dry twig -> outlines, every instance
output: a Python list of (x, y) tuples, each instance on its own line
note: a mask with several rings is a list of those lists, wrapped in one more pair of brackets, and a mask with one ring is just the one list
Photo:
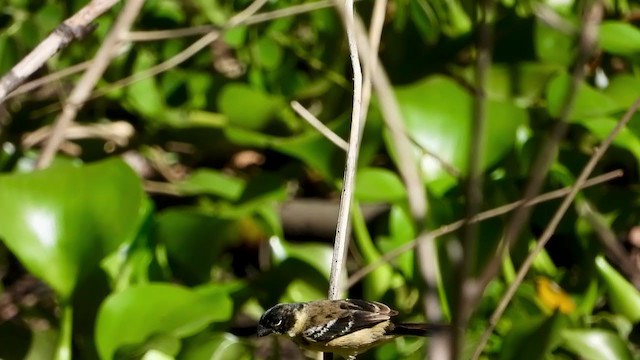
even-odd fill
[(66, 20), (45, 39), (32, 51), (0, 79), (0, 104), (2, 104), (9, 93), (15, 89), (37, 70), (44, 65), (45, 62), (58, 52), (63, 49), (75, 39), (80, 39), (95, 29), (91, 24), (94, 20), (119, 2), (118, 0), (93, 0), (70, 18)]
[[(560, 143), (568, 128), (568, 119), (573, 109), (579, 87), (585, 77), (585, 66), (596, 46), (597, 33), (598, 25), (602, 18), (602, 4), (596, 1), (585, 13), (580, 40), (579, 52), (574, 67), (567, 95), (559, 114), (557, 124), (554, 128), (550, 138), (543, 144), (530, 173), (532, 174), (523, 196), (525, 200), (533, 198), (540, 190), (555, 156)], [(530, 209), (522, 207), (515, 211), (506, 227), (505, 234), (499, 247), (474, 284), (469, 283), (465, 292), (469, 295), (470, 303), (474, 304), (478, 301), (487, 285), (498, 274), (503, 254), (510, 249), (517, 240), (521, 231), (529, 217)]]
[(354, 92), (350, 134), (339, 212), (333, 253), (328, 298), (337, 299), (341, 297), (342, 289), (341, 283), (345, 266), (344, 266), (349, 237), (348, 236), (350, 214), (353, 196), (357, 163), (360, 141), (360, 134), (362, 103), (362, 72), (354, 29), (354, 17), (353, 0), (345, 0), (344, 5), (338, 5), (342, 10), (341, 12), (347, 35), (353, 72), (353, 88)]
[(144, 3), (144, 0), (131, 0), (126, 3), (120, 15), (114, 24), (113, 28), (98, 51), (91, 64), (71, 93), (69, 97), (66, 101), (61, 115), (56, 119), (51, 136), (46, 143), (43, 150), (36, 163), (36, 168), (42, 168), (48, 166), (52, 160), (57, 150), (63, 141), (66, 128), (74, 121), (75, 117), (85, 101), (91, 93), (91, 91), (110, 63), (122, 35), (127, 32), (133, 23)]

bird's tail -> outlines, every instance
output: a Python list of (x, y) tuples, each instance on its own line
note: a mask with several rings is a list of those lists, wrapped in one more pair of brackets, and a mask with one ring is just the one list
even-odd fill
[(401, 336), (405, 335), (416, 336), (430, 336), (436, 333), (448, 330), (450, 326), (446, 324), (439, 324), (417, 323), (406, 323), (402, 324), (395, 324), (394, 329), (390, 333), (390, 335), (397, 335)]

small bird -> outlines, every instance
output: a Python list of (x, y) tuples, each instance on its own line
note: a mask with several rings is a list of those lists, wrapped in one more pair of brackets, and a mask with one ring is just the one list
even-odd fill
[(334, 353), (347, 359), (354, 359), (359, 354), (373, 347), (399, 336), (407, 335), (418, 336), (428, 336), (435, 332), (447, 329), (448, 325), (443, 324), (409, 323), (398, 323), (396, 318), (399, 312), (379, 302), (351, 299), (344, 300), (321, 300), (303, 303), (286, 303), (276, 305), (269, 309), (262, 315), (257, 328), (257, 333), (260, 337), (272, 334), (289, 336), (298, 346), (311, 350)]

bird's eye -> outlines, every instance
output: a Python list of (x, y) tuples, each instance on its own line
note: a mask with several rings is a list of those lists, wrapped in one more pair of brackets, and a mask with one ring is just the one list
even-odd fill
[(283, 321), (284, 320), (280, 319), (274, 324), (275, 327), (276, 325), (276, 327), (281, 325)]

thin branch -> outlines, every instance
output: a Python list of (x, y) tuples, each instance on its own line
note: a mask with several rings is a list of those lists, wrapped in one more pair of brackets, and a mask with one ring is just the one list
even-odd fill
[[(312, 3), (293, 6), (283, 9), (252, 15), (233, 26), (226, 26), (222, 31), (238, 26), (247, 25), (253, 25), (273, 20), (279, 18), (287, 17), (334, 6), (332, 1), (326, 0)], [(85, 62), (35, 80), (25, 84), (8, 95), (7, 98), (13, 97), (20, 94), (25, 93), (35, 88), (60, 79), (84, 70), (88, 67), (90, 62)], [(189, 58), (185, 58), (171, 66), (161, 66), (159, 71), (154, 67), (120, 80), (107, 86), (106, 89), (97, 91), (93, 93), (90, 99), (94, 99), (120, 87), (129, 85), (136, 82), (158, 74), (171, 68), (183, 62)], [(150, 31), (130, 32), (125, 35), (123, 40), (134, 41), (140, 41), (161, 40), (175, 37), (177, 34), (172, 29), (167, 31)], [(186, 36), (190, 35), (218, 33), (221, 29), (216, 29), (212, 26), (201, 26), (191, 28), (179, 29), (179, 34)], [(209, 43), (214, 41), (219, 37), (219, 33), (214, 39), (209, 41)], [(208, 45), (208, 43), (198, 49), (200, 50)], [(157, 65), (159, 67), (165, 63)], [(194, 51), (191, 56), (196, 53)]]
[(338, 147), (345, 151), (348, 151), (348, 144), (346, 141), (336, 134), (323, 123), (319, 120), (303, 106), (297, 101), (292, 101), (290, 104), (294, 111), (310, 124), (314, 128), (329, 140)]
[(169, 30), (143, 31), (130, 31), (124, 36), (123, 41), (136, 42), (143, 42), (165, 40), (206, 34), (219, 29), (211, 25), (202, 25), (193, 27), (173, 29)]
[(328, 295), (329, 299), (337, 299), (341, 297), (342, 287), (341, 283), (345, 266), (346, 251), (348, 247), (348, 233), (351, 205), (352, 205), (359, 146), (362, 103), (362, 72), (354, 29), (354, 17), (353, 0), (345, 0), (344, 5), (338, 5), (343, 14), (342, 18), (346, 30), (353, 73), (354, 92), (350, 136), (339, 211), (333, 254)]
[(84, 71), (91, 65), (91, 61), (84, 61), (84, 62), (77, 64), (61, 70), (42, 77), (26, 83), (20, 86), (9, 94), (7, 95), (6, 99), (10, 99), (17, 96), (30, 92), (35, 89), (47, 84), (60, 80), (64, 78), (80, 72)]
[[(568, 119), (573, 110), (579, 88), (585, 76), (585, 66), (594, 50), (596, 45), (598, 25), (602, 18), (603, 11), (601, 2), (595, 1), (591, 7), (585, 12), (582, 30), (580, 35), (579, 50), (572, 75), (569, 88), (556, 124), (549, 139), (543, 144), (530, 173), (532, 174), (524, 193), (524, 199), (530, 199), (540, 192), (543, 182), (556, 155), (560, 142), (564, 137), (568, 128)], [(491, 280), (498, 274), (503, 254), (515, 244), (530, 215), (530, 209), (523, 207), (516, 210), (506, 228), (503, 240), (494, 255), (480, 275), (474, 286), (469, 286), (467, 290), (469, 297), (475, 299), (471, 303), (476, 303)]]
[(535, 248), (531, 251), (521, 266), (514, 281), (510, 285), (491, 317), (489, 323), (482, 336), (474, 354), (473, 359), (478, 359), (492, 332), (527, 273), (534, 260), (544, 248), (546, 244), (554, 233), (557, 227), (579, 191), (613, 141), (618, 134), (627, 124), (640, 106), (640, 98), (638, 98), (625, 114), (608, 136), (596, 150), (588, 162), (583, 169), (568, 195), (564, 199), (544, 231), (537, 243)]
[(61, 115), (57, 118), (53, 128), (51, 136), (46, 143), (43, 150), (36, 163), (36, 168), (42, 168), (48, 166), (52, 160), (58, 148), (64, 140), (64, 134), (66, 129), (74, 120), (78, 112), (90, 94), (92, 90), (110, 63), (111, 59), (115, 54), (115, 50), (123, 34), (129, 30), (143, 5), (145, 0), (131, 0), (127, 1), (121, 13), (114, 24), (113, 28), (96, 54), (92, 63), (73, 90), (66, 101)]
[[(73, 140), (91, 138), (101, 138), (114, 143), (119, 146), (123, 147), (127, 145), (134, 134), (135, 130), (129, 122), (123, 121), (115, 121), (107, 123), (95, 123), (83, 125), (79, 124), (70, 125), (65, 131), (63, 136), (64, 140)], [(51, 135), (52, 131), (51, 126), (46, 126), (24, 136), (21, 142), (24, 148), (30, 148), (46, 140)]]
[[(469, 148), (468, 161), (469, 174), (466, 189), (466, 217), (471, 219), (480, 211), (483, 198), (482, 193), (483, 180), (482, 175), (482, 169), (484, 146), (484, 137), (486, 117), (486, 98), (487, 76), (492, 60), (491, 54), (493, 43), (493, 26), (490, 21), (493, 15), (495, 5), (492, 0), (482, 0), (476, 8), (475, 20), (477, 27), (477, 56), (475, 68), (475, 91), (471, 131), (471, 144)], [(462, 256), (458, 263), (459, 274), (457, 306), (453, 315), (454, 325), (452, 329), (454, 335), (450, 345), (453, 360), (457, 358), (464, 344), (464, 333), (473, 309), (473, 299), (467, 295), (468, 284), (473, 284), (473, 278), (476, 267), (478, 255), (477, 223), (467, 223), (462, 230), (463, 246)]]
[(577, 211), (589, 224), (596, 233), (607, 255), (627, 276), (636, 288), (640, 290), (640, 271), (636, 266), (630, 256), (611, 229), (606, 224), (603, 219), (602, 215), (595, 210), (593, 205), (586, 201), (582, 201), (577, 204)]
[[(472, 219), (464, 219), (448, 224), (428, 233), (424, 232), (429, 236), (421, 237), (425, 234), (421, 234), (418, 238), (384, 254), (379, 260), (360, 269), (351, 276), (347, 283), (347, 288), (350, 288), (371, 272), (381, 265), (389, 262), (406, 252), (415, 248), (420, 241), (424, 241), (428, 238), (437, 238), (458, 230), (466, 223), (471, 222), (471, 223), (483, 221), (492, 218), (508, 213), (520, 207), (530, 207), (540, 203), (563, 197), (571, 192), (571, 187), (566, 187), (540, 195), (527, 201), (521, 200), (514, 202), (489, 210), (480, 213)], [(623, 172), (620, 170), (615, 170), (593, 178), (584, 183), (583, 188), (585, 188), (600, 184), (622, 176)]]
[[(334, 0), (325, 0), (289, 7), (288, 8), (267, 12), (253, 16), (245, 21), (243, 25), (253, 25), (259, 23), (266, 22), (280, 18), (293, 16), (313, 11), (336, 6), (335, 7), (339, 9), (342, 6)], [(354, 2), (358, 2), (362, 0), (354, 0)]]
[(93, 0), (74, 15), (66, 20), (59, 26), (32, 51), (0, 79), (0, 105), (4, 102), (8, 94), (15, 89), (37, 70), (43, 66), (45, 62), (58, 52), (63, 49), (74, 40), (82, 38), (95, 29), (91, 24), (94, 20), (119, 2), (118, 0)]

